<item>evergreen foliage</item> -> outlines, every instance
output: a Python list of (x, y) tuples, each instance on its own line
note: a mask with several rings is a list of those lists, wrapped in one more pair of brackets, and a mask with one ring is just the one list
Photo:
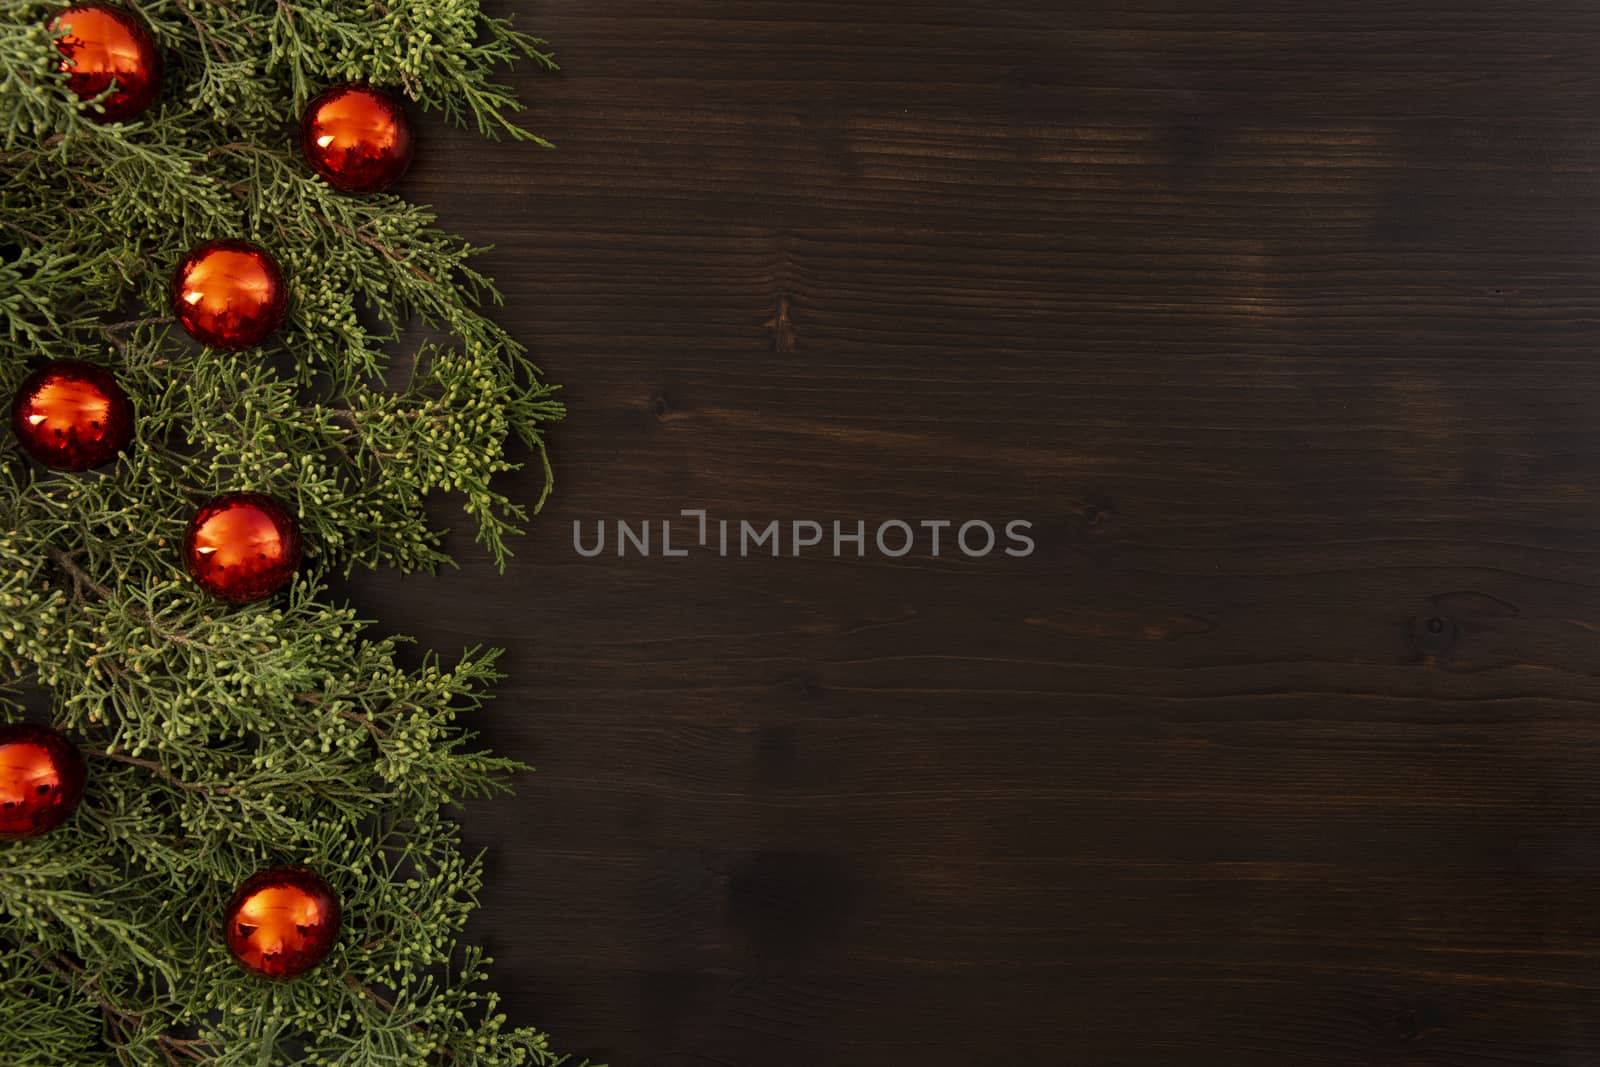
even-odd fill
[[(415, 103), (489, 136), (537, 140), (511, 121), (519, 105), (494, 70), (521, 58), (552, 66), (539, 41), (481, 13), (477, 0), (137, 0), (166, 60), (166, 87), (156, 108), (129, 124), (98, 125), (66, 87), (46, 24), (53, 5), (0, 0), (0, 399), (8, 399), (38, 359), (74, 357), (110, 367), (137, 404), (137, 440), (114, 466), (85, 475), (50, 475), (27, 461), (8, 432), (0, 436), (0, 720), (17, 720), (46, 691), (53, 721), (83, 744), (91, 778), (85, 802), (67, 826), (34, 840), (0, 843), (0, 1065), (458, 1065), (559, 1064), (539, 1032), (510, 1028), (483, 986), (486, 960), (457, 941), (481, 881), (479, 861), (464, 855), (449, 803), (501, 790), (514, 763), (480, 751), (457, 719), (479, 707), (496, 677), (492, 650), (410, 669), (348, 609), (330, 602), (325, 578), (359, 565), (428, 570), (449, 561), (423, 507), (431, 490), (453, 490), (500, 563), (526, 510), (494, 489), (513, 433), (544, 463), (540, 427), (562, 410), (519, 345), (479, 309), (499, 294), (470, 264), (474, 249), (438, 229), (428, 211), (391, 196), (345, 197), (311, 176), (294, 143), (297, 115), (315, 92), (345, 79), (395, 87)], [(267, 348), (235, 354), (195, 347), (168, 316), (165, 290), (173, 267), (192, 244), (218, 236), (248, 237), (274, 252), (292, 285), (290, 320)], [(300, 516), (309, 558), (289, 592), (242, 609), (210, 599), (185, 575), (179, 552), (186, 521), (207, 498), (231, 489), (271, 492)], [(235, 886), (255, 870), (284, 862), (314, 866), (340, 893), (346, 922), (338, 948), (318, 970), (294, 982), (266, 982), (235, 967), (219, 936), (220, 917)], [(440, 341), (399, 352), (402, 332), (419, 323)]]

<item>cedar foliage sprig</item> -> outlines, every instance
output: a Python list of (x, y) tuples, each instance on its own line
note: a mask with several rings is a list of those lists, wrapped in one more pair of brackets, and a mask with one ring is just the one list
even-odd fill
[[(0, 7), (0, 399), (9, 398), (35, 360), (71, 356), (111, 367), (138, 405), (138, 439), (112, 469), (83, 476), (49, 476), (27, 462), (9, 433), (0, 438), (0, 721), (16, 720), (46, 690), (57, 722), (83, 740), (91, 771), (87, 801), (65, 828), (0, 850), (0, 1063), (181, 1065), (551, 1065), (561, 1062), (537, 1030), (511, 1028), (483, 984), (487, 959), (457, 941), (481, 884), (480, 862), (464, 855), (449, 804), (500, 790), (515, 763), (479, 750), (457, 719), (481, 706), (496, 676), (493, 650), (403, 667), (396, 639), (374, 638), (351, 610), (329, 602), (325, 576), (384, 563), (408, 572), (449, 562), (423, 505), (432, 490), (454, 491), (500, 565), (527, 509), (493, 488), (515, 434), (548, 470), (540, 428), (562, 411), (521, 346), (480, 310), (499, 295), (470, 262), (477, 250), (438, 229), (431, 212), (391, 196), (345, 198), (312, 177), (294, 149), (293, 123), (310, 96), (334, 81), (361, 80), (397, 87), (417, 105), (489, 136), (538, 141), (512, 120), (520, 104), (494, 71), (521, 58), (553, 67), (541, 42), (481, 13), (477, 0), (152, 0), (126, 4), (146, 20), (166, 59), (167, 88), (156, 108), (131, 124), (98, 125), (65, 86), (45, 23), (54, 5), (12, 0)], [(287, 594), (243, 609), (210, 600), (184, 576), (178, 552), (186, 519), (211, 494), (240, 489), (267, 490), (292, 506), (306, 535), (308, 562)], [(191, 345), (166, 312), (166, 280), (187, 247), (215, 236), (246, 236), (274, 250), (292, 284), (291, 318), (263, 351), (232, 355)], [(217, 932), (231, 890), (257, 868), (283, 861), (313, 865), (336, 886), (345, 909), (345, 932), (333, 955), (308, 978), (264, 983), (233, 966)], [(398, 351), (410, 325), (423, 325), (436, 341)]]

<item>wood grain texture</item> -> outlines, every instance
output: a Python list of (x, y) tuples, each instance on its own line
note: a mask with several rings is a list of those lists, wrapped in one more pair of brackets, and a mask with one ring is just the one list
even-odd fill
[[(516, 798), (472, 808), (469, 836), (492, 851), (481, 924), (512, 1014), (614, 1064), (665, 1067), (952, 1067), (983, 1063), (1119, 1065), (1585, 1065), (1600, 1062), (1600, 675), (1600, 10), (1585, 2), (1065, 0), (617, 1), (514, 5), (557, 45), (565, 73), (521, 81), (557, 151), (479, 147), (466, 135), (432, 128), (407, 191), (479, 241), (510, 302), (503, 316), (565, 390), (572, 417), (553, 436), (561, 487), (503, 580), (461, 540), (467, 567), (432, 580), (363, 577), (351, 590), (360, 608), (439, 650), (504, 642), (510, 678), (482, 725), (494, 745), (538, 764)], [(1034, 558), (579, 559), (571, 521), (669, 519), (685, 506), (748, 519), (1030, 518), (1038, 525)]]

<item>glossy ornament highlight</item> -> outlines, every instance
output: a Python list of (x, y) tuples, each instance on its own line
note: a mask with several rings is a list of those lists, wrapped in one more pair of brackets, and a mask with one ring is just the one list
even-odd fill
[(29, 724), (0, 725), (0, 839), (16, 840), (36, 836), (59, 827), (73, 814), (82, 798), (86, 776), (85, 764), (76, 746), (62, 734), (46, 727)]
[(302, 119), (301, 148), (310, 166), (335, 188), (348, 193), (372, 193), (388, 188), (407, 171), (414, 155), (414, 141), (409, 121), (400, 99), (385, 91), (357, 84), (344, 84), (327, 90), (311, 101)]
[(196, 582), (215, 597), (234, 603), (246, 603), (266, 598), (289, 584), (302, 557), (300, 529), (294, 516), (274, 498), (258, 493), (232, 493), (214, 499), (196, 514), (186, 532), (183, 549), (186, 567)]
[(186, 330), (199, 341), (213, 347), (236, 350), (258, 346), (279, 328), (287, 312), (287, 286), (279, 265), (266, 250), (250, 242), (237, 239), (222, 239), (205, 242), (190, 251), (174, 273), (170, 289), (172, 311)]
[(59, 69), (68, 72), (68, 86), (77, 96), (88, 101), (113, 88), (110, 94), (98, 102), (103, 111), (89, 113), (98, 122), (126, 121), (147, 110), (159, 94), (162, 76), (160, 55), (148, 30), (140, 17), (113, 5), (90, 3), (65, 7), (46, 23), (50, 31), (67, 31), (55, 43), (62, 56)]
[(226, 910), (225, 937), (229, 951), (242, 967), (269, 978), (293, 978), (312, 970), (328, 956), (337, 940), (341, 923), (341, 911), (338, 899), (326, 881), (308, 868), (287, 866), (267, 869), (252, 876), (238, 888)]
[(134, 428), (134, 406), (111, 373), (102, 368), (76, 360), (56, 360), (33, 372), (23, 382), (12, 400), (11, 427), (23, 449), (39, 463), (61, 470), (83, 471), (109, 463), (132, 439)]

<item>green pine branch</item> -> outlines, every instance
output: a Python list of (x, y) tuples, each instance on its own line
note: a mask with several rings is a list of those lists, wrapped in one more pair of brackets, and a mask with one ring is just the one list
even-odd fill
[[(512, 501), (494, 485), (515, 466), (506, 442), (519, 439), (550, 477), (541, 433), (563, 410), (522, 347), (482, 311), (500, 296), (472, 263), (478, 250), (439, 229), (431, 212), (393, 196), (343, 197), (309, 174), (291, 134), (301, 107), (327, 84), (357, 79), (398, 88), (415, 107), (488, 136), (544, 143), (513, 120), (521, 104), (496, 73), (518, 60), (554, 67), (542, 42), (482, 13), (476, 0), (151, 0), (127, 4), (148, 22), (166, 60), (167, 88), (155, 110), (133, 122), (101, 126), (66, 88), (45, 23), (56, 5), (17, 1), (0, 8), (0, 398), (8, 398), (36, 360), (78, 357), (112, 368), (138, 405), (138, 438), (114, 467), (80, 476), (49, 475), (27, 461), (8, 433), (0, 438), (0, 721), (15, 721), (41, 690), (87, 756), (91, 785), (77, 816), (57, 832), (0, 847), (0, 1064), (273, 1065), (559, 1065), (539, 1030), (511, 1026), (486, 986), (488, 959), (459, 939), (483, 882), (480, 861), (464, 854), (451, 804), (501, 791), (517, 763), (483, 751), (465, 725), (498, 677), (492, 649), (404, 666), (398, 639), (373, 637), (352, 610), (329, 601), (325, 578), (363, 565), (415, 571), (450, 562), (424, 507), (433, 492), (451, 492), (503, 568), (510, 538), (543, 501)], [(292, 284), (291, 318), (267, 348), (241, 354), (199, 349), (175, 325), (165, 304), (169, 272), (191, 244), (222, 235), (250, 237), (274, 251)], [(273, 492), (300, 516), (309, 554), (290, 591), (241, 609), (208, 598), (185, 576), (178, 550), (189, 515), (210, 495), (239, 488)], [(310, 976), (288, 983), (263, 982), (235, 966), (220, 941), (220, 914), (238, 882), (274, 863), (311, 864), (340, 892), (346, 923), (336, 952)], [(435, 340), (406, 345), (415, 325)]]

